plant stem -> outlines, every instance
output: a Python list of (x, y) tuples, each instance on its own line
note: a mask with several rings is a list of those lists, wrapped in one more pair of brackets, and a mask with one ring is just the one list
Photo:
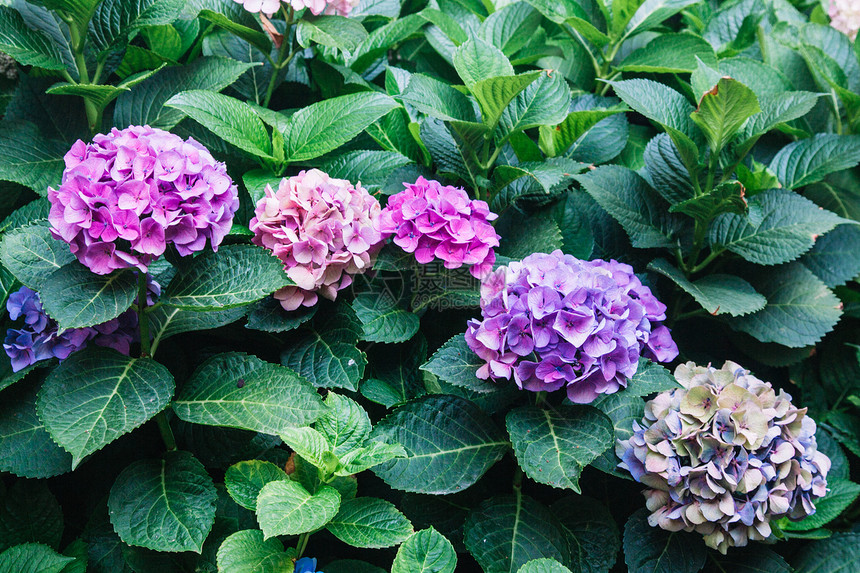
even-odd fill
[(145, 358), (151, 357), (150, 337), (149, 326), (149, 319), (147, 305), (147, 277), (146, 273), (138, 272), (138, 315), (140, 339), (141, 350), (140, 357)]
[[(89, 74), (84, 53), (86, 37), (72, 20), (67, 20), (70, 36), (70, 43), (77, 69), (78, 69), (80, 84), (90, 84)], [(88, 122), (91, 133), (95, 134), (99, 130), (101, 122), (101, 112), (92, 101), (84, 98), (84, 104)]]
[(298, 540), (296, 549), (297, 553), (297, 558), (301, 558), (307, 546), (311, 533), (307, 532), (300, 535)]
[(524, 473), (521, 467), (517, 463), (515, 470), (512, 482), (512, 486), (515, 493), (519, 496), (521, 495), (522, 485)]
[(281, 71), (290, 63), (296, 52), (294, 48), (294, 40), (290, 32), (293, 19), (294, 12), (291, 6), (288, 11), (284, 10), (286, 21), (286, 25), (284, 37), (278, 53), (278, 60), (273, 66), (273, 71), (262, 106), (268, 108), (275, 89), (277, 85), (277, 81)]
[(155, 417), (161, 436), (167, 450), (170, 451), (176, 451), (177, 449), (175, 438), (169, 424), (165, 411), (163, 411), (158, 413)]

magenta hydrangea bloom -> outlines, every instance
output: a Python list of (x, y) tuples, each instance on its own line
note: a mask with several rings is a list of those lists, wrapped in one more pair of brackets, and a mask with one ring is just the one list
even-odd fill
[[(8, 329), (4, 344), (4, 349), (11, 360), (13, 371), (18, 371), (41, 360), (56, 358), (62, 361), (73, 353), (84, 348), (90, 342), (100, 346), (112, 348), (125, 355), (129, 355), (131, 343), (137, 339), (138, 316), (134, 310), (129, 309), (116, 318), (93, 327), (66, 329), (60, 332), (57, 323), (47, 315), (43, 308), (38, 293), (27, 287), (23, 287), (10, 295), (7, 301), (7, 309), (11, 320), (23, 319), (22, 328)], [(160, 286), (150, 278), (148, 288), (151, 305), (160, 292)]]
[(815, 421), (791, 403), (791, 396), (781, 390), (777, 393), (770, 383), (759, 380), (737, 364), (728, 361), (719, 369), (699, 366), (690, 362), (676, 368), (675, 378), (684, 387), (660, 393), (647, 403), (642, 424), (634, 422), (634, 434), (630, 439), (617, 441), (616, 452), (623, 462), (618, 465), (651, 489), (645, 490), (650, 524), (671, 531), (694, 531), (703, 534), (706, 544), (724, 553), (732, 546), (744, 546), (751, 540), (765, 540), (771, 536), (770, 520), (786, 516), (796, 521), (816, 512), (813, 500), (827, 493), (826, 477), (831, 465), (829, 458), (817, 450)]
[(476, 374), (483, 379), (514, 379), (519, 388), (534, 391), (554, 391), (565, 387), (570, 400), (577, 403), (590, 403), (600, 394), (610, 394), (627, 385), (628, 379), (636, 373), (640, 355), (661, 362), (672, 361), (679, 353), (667, 327), (662, 325), (666, 308), (636, 276), (631, 266), (613, 261), (583, 261), (557, 250), (550, 254), (537, 253), (498, 269), (483, 280), (481, 290), (482, 320), (470, 320), (465, 337), (468, 345), (485, 363)]
[(359, 185), (353, 186), (348, 180), (334, 179), (319, 170), (313, 169), (281, 181), (276, 192), (268, 185), (264, 196), (258, 203), (249, 227), (254, 233), (253, 242), (268, 249), (283, 262), (286, 273), (296, 284), (279, 290), (274, 295), (285, 310), (294, 310), (301, 306), (313, 306), (320, 295), (331, 300), (335, 299), (338, 291), (350, 285), (353, 275), (363, 273), (371, 267), (382, 243), (379, 222), (381, 208), (377, 200)]
[(184, 142), (179, 136), (146, 126), (133, 126), (123, 130), (113, 129), (108, 135), (98, 134), (89, 145), (78, 139), (64, 158), (66, 166), (59, 189), (48, 188), (52, 234), (68, 243), (78, 260), (97, 274), (107, 274), (116, 269), (134, 267), (143, 271), (172, 243), (182, 257), (201, 250), (208, 242), (215, 250), (231, 228), (233, 217), (239, 205), (237, 188), (227, 174), (225, 165), (216, 161), (205, 147), (190, 138)]
[(445, 267), (451, 269), (458, 268), (464, 264), (470, 265), (470, 273), (477, 278), (481, 278), (491, 270), (495, 259), (494, 247), (499, 246), (499, 236), (488, 222), (497, 218), (484, 201), (470, 199), (463, 189), (442, 185), (437, 181), (420, 177), (415, 184), (405, 184), (406, 189), (390, 197), (381, 217), (381, 230), (384, 236), (394, 236), (393, 242), (408, 252), (414, 253), (417, 261), (425, 265), (437, 257), (443, 261)]

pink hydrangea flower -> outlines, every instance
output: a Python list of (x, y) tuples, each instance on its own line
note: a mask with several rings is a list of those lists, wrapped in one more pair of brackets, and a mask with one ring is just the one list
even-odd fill
[(233, 216), (239, 206), (238, 193), (223, 164), (216, 161), (206, 148), (190, 138), (184, 142), (179, 136), (147, 126), (133, 126), (123, 130), (113, 129), (108, 135), (98, 134), (89, 145), (78, 139), (64, 158), (66, 166), (60, 187), (47, 189), (51, 206), (49, 218), (54, 236), (68, 243), (78, 260), (97, 274), (107, 274), (116, 269), (134, 267), (143, 271), (172, 243), (181, 257), (202, 250), (208, 241), (215, 251), (231, 227)]
[(488, 222), (497, 218), (484, 201), (470, 199), (463, 189), (444, 185), (434, 180), (429, 181), (421, 177), (413, 184), (406, 184), (406, 189), (390, 197), (381, 217), (381, 231), (385, 237), (394, 235), (393, 241), (407, 252), (414, 253), (417, 261), (424, 265), (436, 258), (443, 260), (445, 267), (451, 269), (458, 268), (464, 264), (470, 265), (470, 273), (479, 279), (490, 271), (495, 261), (494, 247), (499, 246), (499, 236)]
[(233, 0), (242, 5), (248, 12), (255, 13), (262, 13), (268, 16), (272, 16), (280, 8), (281, 0)]
[(831, 20), (831, 26), (837, 30), (847, 35), (854, 42), (860, 29), (860, 2), (857, 0), (830, 0), (828, 13)]
[(313, 306), (320, 295), (334, 301), (338, 291), (352, 284), (352, 275), (361, 274), (371, 267), (382, 242), (379, 226), (381, 206), (360, 184), (353, 186), (348, 180), (334, 179), (318, 169), (313, 169), (281, 181), (276, 192), (268, 185), (264, 196), (258, 203), (249, 227), (254, 233), (253, 242), (268, 249), (283, 262), (286, 273), (296, 284), (277, 291), (275, 295), (285, 310), (294, 310), (301, 306)]
[[(284, 0), (285, 3), (289, 5), (295, 10), (309, 9), (312, 14), (317, 15), (321, 14), (347, 16), (353, 8), (357, 6), (360, 0)], [(270, 16), (277, 12), (281, 4), (281, 0), (233, 0), (236, 2), (242, 4), (247, 11), (254, 13), (261, 13)]]

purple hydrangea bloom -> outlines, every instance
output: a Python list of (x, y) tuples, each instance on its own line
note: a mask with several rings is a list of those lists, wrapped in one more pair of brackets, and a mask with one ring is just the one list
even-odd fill
[(550, 254), (537, 253), (498, 269), (483, 280), (481, 290), (482, 320), (470, 320), (465, 337), (469, 346), (485, 363), (476, 374), (483, 379), (514, 379), (520, 388), (532, 391), (554, 391), (565, 387), (570, 400), (577, 403), (591, 403), (598, 395), (617, 392), (637, 370), (640, 355), (662, 362), (671, 361), (679, 354), (667, 328), (660, 323), (665, 319), (666, 308), (636, 276), (631, 266), (613, 261), (582, 261), (557, 250)]
[(314, 558), (305, 558), (300, 559), (296, 561), (295, 566), (294, 573), (324, 573), (316, 570), (317, 560)]
[(132, 126), (123, 130), (113, 129), (108, 135), (98, 134), (89, 145), (78, 139), (64, 158), (66, 166), (59, 189), (48, 188), (48, 197), (51, 203), (49, 218), (54, 236), (67, 242), (78, 260), (97, 274), (107, 274), (115, 269), (133, 267), (146, 271), (149, 264), (164, 252), (168, 244), (173, 244), (181, 257), (202, 250), (208, 242), (215, 250), (231, 227), (233, 216), (239, 205), (237, 188), (227, 174), (225, 165), (216, 161), (206, 148), (190, 138), (184, 142), (179, 136), (146, 126)]
[(635, 480), (652, 488), (644, 491), (651, 525), (671, 531), (695, 531), (703, 534), (707, 544), (725, 554), (729, 547), (746, 545), (750, 540), (765, 540), (771, 536), (770, 520), (785, 516), (797, 521), (815, 512), (813, 501), (827, 493), (826, 477), (831, 465), (829, 458), (817, 450), (815, 421), (790, 403), (792, 397), (781, 390), (777, 393), (769, 383), (761, 381), (733, 362), (726, 362), (722, 368), (702, 367), (690, 362), (676, 368), (675, 377), (683, 387), (661, 393), (646, 404), (642, 423), (634, 423), (634, 434), (630, 439), (617, 441), (616, 452), (621, 460), (620, 467), (629, 471)]
[(446, 268), (455, 269), (467, 263), (473, 276), (480, 278), (490, 271), (495, 260), (494, 247), (499, 246), (499, 236), (488, 222), (497, 218), (484, 201), (470, 199), (464, 190), (419, 177), (415, 184), (405, 184), (406, 189), (390, 197), (381, 215), (381, 231), (384, 237), (394, 235), (393, 241), (407, 252), (414, 253), (417, 261), (424, 265), (436, 258), (442, 259)]
[[(91, 327), (67, 329), (60, 331), (56, 322), (47, 315), (42, 306), (38, 293), (27, 287), (23, 287), (10, 295), (7, 301), (7, 310), (12, 320), (23, 318), (24, 324), (21, 328), (8, 330), (4, 343), (4, 349), (11, 360), (13, 371), (17, 372), (39, 361), (54, 358), (62, 361), (73, 353), (84, 348), (90, 342), (103, 347), (111, 348), (125, 355), (129, 355), (131, 343), (137, 340), (138, 317), (134, 310), (130, 309), (110, 321)], [(151, 305), (160, 293), (160, 285), (148, 278), (148, 301)]]

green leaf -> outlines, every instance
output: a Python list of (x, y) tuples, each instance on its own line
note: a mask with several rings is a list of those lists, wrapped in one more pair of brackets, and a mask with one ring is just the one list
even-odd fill
[(787, 521), (781, 528), (787, 531), (807, 531), (819, 528), (836, 518), (860, 496), (860, 485), (847, 480), (837, 479), (829, 479), (827, 484), (828, 488), (827, 494), (823, 497), (814, 501), (816, 512), (797, 522)]
[(291, 116), (283, 133), (285, 144), (285, 156), (287, 161), (294, 162), (306, 161), (320, 156), (348, 142), (370, 125), (397, 107), (397, 103), (386, 94), (366, 92), (346, 95), (325, 100), (303, 108)]
[(197, 312), (180, 309), (166, 305), (162, 305), (147, 312), (150, 322), (150, 333), (152, 337), (153, 348), (163, 340), (181, 333), (214, 329), (237, 321), (246, 313), (247, 309), (243, 307), (238, 307), (220, 311)]
[(763, 309), (767, 303), (767, 299), (756, 291), (749, 283), (739, 277), (723, 274), (715, 274), (709, 275), (695, 281), (691, 281), (685, 277), (683, 273), (674, 267), (664, 259), (657, 259), (649, 264), (648, 268), (667, 277), (689, 294), (706, 310), (713, 315), (728, 314), (732, 316), (742, 316)]
[(272, 539), (264, 540), (262, 531), (256, 530), (242, 530), (232, 534), (222, 542), (217, 552), (217, 561), (218, 571), (225, 573), (285, 573), (294, 568), (293, 563), (295, 552), (291, 548), (289, 553), (284, 551), (283, 545), (279, 539)]
[(215, 11), (209, 10), (202, 10), (199, 14), (200, 18), (209, 22), (225, 30), (238, 37), (259, 49), (265, 54), (269, 54), (272, 49), (272, 43), (268, 35), (258, 29), (253, 29), (235, 21), (225, 15)]
[(398, 301), (384, 291), (374, 290), (358, 294), (353, 302), (352, 307), (362, 326), (362, 332), (361, 339), (366, 341), (391, 343), (398, 342), (404, 342), (410, 339), (418, 332), (420, 320), (417, 315), (401, 307)]
[(317, 387), (330, 388), (343, 388), (355, 391), (363, 376), (367, 360), (363, 352), (355, 347), (363, 328), (348, 304), (342, 304), (334, 311), (319, 315), (310, 328), (303, 331), (301, 336), (295, 336), (281, 352), (281, 363), (293, 369)]
[(347, 477), (353, 475), (380, 465), (396, 458), (406, 458), (406, 452), (404, 448), (398, 444), (386, 444), (376, 441), (369, 441), (365, 447), (359, 448), (343, 456), (342, 461), (342, 466), (335, 471), (335, 475)]
[(550, 252), (563, 246), (563, 237), (557, 223), (549, 218), (536, 215), (524, 219), (511, 220), (512, 228), (506, 232), (502, 231), (502, 237), (497, 253), (515, 260), (524, 258), (535, 252)]
[(285, 311), (278, 300), (270, 296), (256, 303), (249, 313), (246, 328), (268, 332), (284, 332), (296, 329), (311, 319), (315, 316), (317, 307), (302, 307), (294, 311)]
[(847, 136), (819, 133), (808, 139), (803, 139), (787, 145), (774, 156), (769, 166), (786, 188), (792, 189), (804, 186), (822, 180), (826, 175), (856, 166), (860, 160), (860, 135)]
[(508, 59), (500, 49), (479, 38), (473, 38), (458, 47), (453, 56), (453, 64), (460, 77), (470, 90), (481, 81), (502, 76), (514, 76), (514, 70)]
[(37, 4), (53, 11), (61, 11), (67, 14), (80, 26), (85, 27), (90, 20), (95, 9), (101, 0), (34, 0), (33, 4)]
[(367, 413), (359, 404), (350, 398), (329, 391), (325, 400), (326, 410), (322, 417), (317, 421), (315, 428), (323, 435), (335, 454), (340, 457), (344, 456), (362, 446), (370, 435), (371, 423)]
[(341, 503), (341, 497), (337, 490), (327, 485), (321, 486), (313, 496), (296, 481), (274, 481), (265, 485), (260, 492), (257, 502), (257, 515), (265, 540), (277, 535), (295, 535), (314, 531), (324, 526), (337, 514)]
[(475, 121), (475, 114), (472, 104), (468, 97), (446, 83), (424, 74), (412, 74), (406, 88), (398, 98), (414, 107), (421, 112), (446, 121)]
[(516, 573), (521, 566), (534, 559), (550, 558), (566, 564), (570, 556), (567, 540), (558, 522), (546, 507), (529, 497), (519, 494), (515, 496), (501, 496), (486, 500), (469, 514), (464, 527), (464, 544), (486, 573)]
[(392, 566), (391, 573), (454, 573), (457, 565), (457, 555), (451, 542), (433, 528), (432, 527), (414, 533), (399, 548)]
[(287, 428), (309, 425), (322, 415), (325, 409), (319, 396), (313, 387), (291, 370), (282, 366), (265, 362), (254, 356), (236, 352), (215, 355), (202, 364), (185, 383), (171, 405), (179, 418), (188, 422), (199, 424), (232, 427), (276, 435)]
[(445, 382), (477, 392), (494, 392), (498, 386), (493, 382), (477, 378), (477, 370), (485, 363), (467, 345), (463, 333), (454, 336), (438, 349), (428, 361), (420, 367), (421, 370), (432, 373)]
[(368, 38), (368, 33), (359, 21), (341, 16), (311, 16), (307, 15), (299, 21), (297, 32), (297, 39), (302, 47), (309, 47), (312, 42), (331, 47), (347, 52), (352, 52), (364, 41)]
[(34, 222), (6, 233), (0, 244), (0, 260), (3, 266), (23, 284), (37, 291), (41, 291), (51, 274), (76, 259), (65, 242), (54, 239), (51, 234), (49, 222), (43, 220)]
[(810, 270), (830, 288), (839, 286), (855, 278), (860, 276), (860, 228), (854, 225), (840, 225), (816, 240), (813, 248), (798, 261)]
[(341, 541), (354, 547), (376, 549), (390, 547), (400, 544), (413, 534), (412, 523), (390, 502), (372, 497), (359, 497), (342, 503), (339, 511), (325, 528)]
[(506, 56), (510, 57), (529, 43), (541, 22), (541, 17), (540, 13), (524, 2), (516, 2), (504, 6), (492, 13), (482, 22), (477, 35), (485, 41), (499, 48)]
[(699, 535), (682, 532), (671, 532), (650, 526), (647, 520), (648, 510), (643, 508), (636, 511), (628, 520), (624, 528), (623, 542), (625, 561), (630, 573), (696, 573), (704, 566), (707, 554), (704, 543)]
[(732, 319), (728, 322), (732, 328), (748, 333), (763, 342), (774, 342), (793, 348), (799, 348), (816, 343), (836, 325), (842, 313), (842, 305), (839, 299), (811, 272), (799, 263), (792, 263), (772, 270), (753, 283), (757, 291), (767, 297), (768, 303), (761, 311), (745, 316)]
[(12, 57), (16, 61), (24, 65), (29, 65), (52, 70), (62, 70), (66, 68), (59, 46), (47, 35), (28, 26), (19, 12), (10, 6), (2, 5), (0, 9), (0, 50)]
[[(763, 134), (775, 128), (781, 124), (803, 117), (815, 106), (822, 94), (800, 91), (794, 91), (775, 94), (764, 94), (758, 96), (758, 101), (762, 111), (750, 118), (740, 131), (741, 139), (748, 138)], [(752, 147), (747, 141), (743, 147)]]
[(57, 553), (48, 546), (37, 543), (26, 543), (10, 548), (0, 554), (0, 573), (61, 573), (68, 564), (75, 561), (75, 557), (68, 557)]
[(640, 175), (633, 171), (624, 167), (615, 165), (606, 165), (598, 168), (583, 175), (577, 176), (583, 187), (601, 207), (622, 225), (629, 236), (633, 245), (638, 248), (654, 248), (663, 247), (672, 248), (676, 243), (678, 222), (666, 213), (665, 203)]
[(489, 127), (494, 128), (498, 123), (504, 111), (513, 99), (540, 76), (541, 72), (529, 72), (518, 75), (489, 78), (471, 85), (470, 90), (478, 102), (482, 112), (482, 121)]
[(713, 153), (719, 153), (735, 135), (747, 119), (761, 111), (756, 95), (747, 87), (733, 78), (721, 78), (718, 83), (701, 97), (698, 109), (692, 113), (691, 118), (702, 130)]
[(191, 90), (181, 92), (171, 97), (164, 105), (176, 109), (189, 116), (221, 138), (252, 155), (263, 158), (272, 158), (273, 154), (271, 139), (263, 123), (257, 114), (253, 112), (249, 106), (231, 97), (206, 90)]
[(220, 248), (217, 253), (209, 252), (195, 258), (192, 263), (179, 271), (164, 291), (163, 303), (180, 309), (202, 311), (226, 309), (247, 304), (261, 299), (279, 289), (292, 283), (283, 270), (282, 263), (263, 248), (250, 245), (230, 245)]
[(99, 52), (100, 57), (104, 57), (106, 52), (120, 48), (132, 33), (145, 27), (164, 25), (173, 22), (179, 15), (185, 3), (181, 0), (103, 0), (96, 8), (91, 22), (89, 38)]
[(828, 538), (812, 542), (805, 545), (792, 557), (791, 564), (797, 573), (834, 573), (847, 571), (846, 566), (851, 566), (860, 560), (860, 533), (854, 532), (837, 532)]
[[(513, 98), (511, 102), (503, 111), (499, 122), (498, 133), (501, 137), (520, 131), (542, 125), (556, 125), (564, 121), (570, 106), (570, 88), (561, 73), (546, 71)], [(514, 4), (510, 6), (518, 6), (523, 4)]]
[(149, 125), (155, 128), (170, 130), (186, 116), (179, 109), (164, 108), (164, 104), (173, 96), (185, 90), (197, 90), (220, 91), (233, 83), (254, 65), (227, 58), (213, 56), (200, 58), (187, 65), (166, 68), (137, 85), (128, 93), (120, 95), (115, 105), (113, 118), (116, 125)]
[(433, 395), (420, 398), (399, 408), (378, 423), (372, 431), (372, 439), (402, 444), (408, 456), (387, 462), (375, 468), (374, 473), (395, 489), (423, 493), (445, 494), (462, 490), (476, 482), (505, 453), (508, 444), (504, 435), (486, 414), (470, 401), (452, 396)]
[(845, 220), (830, 212), (822, 209), (807, 199), (791, 191), (783, 189), (774, 189), (758, 194), (749, 200), (749, 215), (725, 213), (717, 217), (710, 226), (709, 239), (712, 245), (723, 247), (754, 263), (765, 265), (776, 265), (794, 260), (812, 247), (816, 236), (827, 232)]
[(188, 452), (170, 451), (161, 459), (143, 460), (135, 462), (122, 471), (111, 488), (108, 504), (111, 522), (122, 540), (129, 544), (167, 552), (192, 551), (200, 553), (205, 539), (212, 528), (215, 518), (217, 494), (212, 480), (201, 463)]
[(614, 434), (611, 420), (599, 410), (586, 406), (559, 406), (550, 411), (533, 406), (525, 406), (509, 412), (506, 418), (507, 427), (517, 460), (527, 476), (540, 483), (559, 488), (565, 488), (580, 492), (578, 481), (584, 468), (614, 444)]
[(323, 434), (310, 427), (303, 427), (299, 428), (286, 428), (280, 435), (281, 439), (300, 457), (314, 466), (327, 473), (332, 473), (339, 462), (337, 458), (331, 451), (331, 446)]
[(266, 186), (270, 186), (273, 191), (277, 191), (280, 183), (283, 178), (272, 174), (269, 170), (255, 169), (245, 173), (242, 178), (245, 186), (255, 206), (265, 195)]
[(626, 72), (676, 73), (689, 73), (697, 69), (699, 60), (712, 67), (717, 65), (717, 60), (715, 52), (709, 43), (701, 37), (688, 33), (670, 33), (658, 36), (643, 47), (636, 50), (626, 57), (615, 70)]
[(137, 295), (137, 274), (130, 270), (119, 270), (107, 275), (96, 275), (79, 262), (73, 261), (54, 272), (47, 278), (40, 291), (40, 297), (45, 310), (58, 324), (61, 329), (87, 327), (103, 323), (117, 317), (129, 308)]
[(517, 573), (571, 573), (570, 569), (564, 566), (554, 559), (543, 558), (539, 559), (531, 560), (520, 568)]
[(612, 515), (606, 506), (594, 499), (582, 496), (570, 496), (560, 499), (551, 505), (550, 510), (560, 523), (562, 530), (568, 539), (571, 552), (571, 564), (575, 570), (585, 573), (597, 573), (611, 570), (615, 563), (621, 544), (618, 528)]
[(359, 150), (345, 153), (319, 162), (319, 168), (329, 174), (333, 178), (343, 179), (361, 183), (363, 187), (369, 191), (374, 191), (385, 185), (389, 177), (399, 168), (414, 163), (411, 159), (397, 152), (374, 150)]
[(372, 377), (363, 381), (360, 388), (362, 395), (375, 402), (383, 404), (388, 408), (405, 403), (412, 399), (427, 393), (423, 376), (418, 367), (427, 357), (426, 339), (420, 335), (415, 337), (408, 343), (382, 347), (375, 347), (371, 350), (370, 361), (373, 366)]
[(665, 391), (682, 387), (674, 378), (671, 372), (664, 367), (645, 358), (640, 358), (636, 373), (629, 380), (626, 393), (636, 396), (645, 396), (653, 393)]
[(0, 551), (22, 543), (33, 542), (42, 543), (57, 548), (61, 541), (64, 527), (62, 510), (57, 500), (49, 489), (46, 481), (28, 480), (16, 480), (7, 492), (4, 487), (0, 509)]
[(628, 22), (624, 30), (624, 38), (629, 37), (647, 30), (659, 25), (667, 19), (676, 14), (688, 6), (696, 4), (698, 0), (645, 0), (638, 8)]
[(748, 204), (744, 197), (745, 191), (742, 184), (737, 181), (729, 181), (717, 186), (708, 193), (685, 200), (670, 207), (670, 213), (681, 212), (697, 220), (702, 224), (707, 225), (718, 215), (724, 212), (736, 213), (742, 215), (746, 213)]
[(243, 507), (256, 512), (257, 498), (261, 489), (269, 482), (289, 479), (285, 471), (271, 462), (259, 460), (252, 460), (239, 462), (229, 467), (225, 472), (224, 481), (227, 491), (234, 501)]
[(141, 425), (166, 407), (174, 391), (174, 378), (164, 366), (148, 358), (134, 359), (110, 350), (99, 348), (88, 348), (72, 355), (60, 364), (46, 379), (37, 399), (37, 413), (53, 439), (73, 456), (72, 467), (76, 467), (84, 457), (94, 452)]
[(26, 121), (3, 121), (3, 128), (0, 132), (0, 180), (16, 182), (32, 189), (41, 196), (46, 196), (48, 186), (59, 186), (65, 165), (63, 157), (68, 150), (68, 144), (41, 136), (35, 125)]
[(541, 126), (539, 143), (542, 151), (551, 157), (561, 156), (581, 137), (599, 122), (608, 117), (625, 111), (625, 107), (617, 107), (612, 109), (602, 110), (598, 109), (590, 110), (573, 111), (568, 114), (564, 121), (554, 127), (546, 126)]
[(727, 556), (716, 556), (716, 561), (723, 570), (735, 573), (792, 573), (792, 569), (778, 553), (760, 544), (755, 546), (751, 545), (745, 548), (734, 548)]

